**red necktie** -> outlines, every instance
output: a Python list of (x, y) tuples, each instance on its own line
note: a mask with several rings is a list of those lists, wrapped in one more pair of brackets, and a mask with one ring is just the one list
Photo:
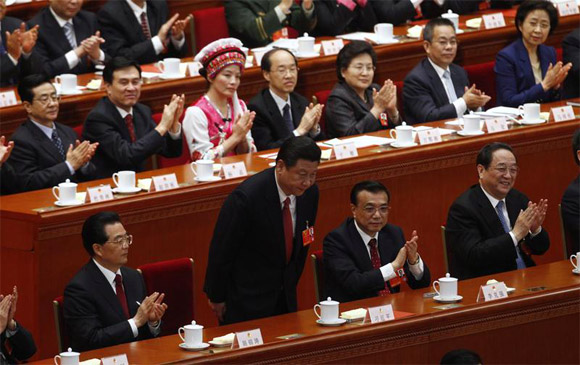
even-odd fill
[(284, 232), (286, 253), (286, 262), (289, 262), (292, 254), (293, 246), (293, 227), (292, 218), (289, 206), (290, 206), (290, 199), (291, 198), (287, 197), (284, 202), (284, 206), (282, 212), (284, 228)]
[[(368, 244), (370, 248), (371, 260), (373, 268), (374, 269), (379, 269), (381, 266), (380, 258), (379, 257), (377, 247), (377, 240), (373, 237), (369, 242)], [(388, 287), (387, 282), (385, 282), (385, 289), (379, 291), (379, 296), (385, 296), (390, 293), (390, 291)]]
[(115, 278), (116, 288), (116, 294), (120, 303), (126, 318), (130, 319), (129, 313), (128, 306), (127, 302), (122, 283), (122, 279), (121, 275), (117, 274)]
[(133, 120), (133, 118), (131, 114), (127, 114), (124, 119), (128, 130), (130, 135), (131, 141), (133, 144), (136, 140), (136, 137), (134, 125)]
[(150, 32), (146, 14), (145, 12), (142, 12), (140, 17), (142, 30), (145, 36), (148, 40), (151, 39), (151, 34)]
[(488, 10), (490, 7), (490, 1), (488, 0), (486, 0), (479, 3), (479, 10)]

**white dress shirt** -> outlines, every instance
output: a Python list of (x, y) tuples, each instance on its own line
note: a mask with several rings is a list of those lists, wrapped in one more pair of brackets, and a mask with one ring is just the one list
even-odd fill
[[(168, 129), (168, 133), (173, 140), (176, 140), (180, 138), (181, 134), (181, 123), (178, 123), (178, 131), (174, 133), (169, 130)], [(115, 105), (116, 109), (118, 110), (120, 114), (123, 119), (129, 114), (133, 115), (133, 109), (131, 108), (129, 112)], [(135, 124), (134, 127), (135, 129)], [(136, 134), (136, 129), (135, 132)]]

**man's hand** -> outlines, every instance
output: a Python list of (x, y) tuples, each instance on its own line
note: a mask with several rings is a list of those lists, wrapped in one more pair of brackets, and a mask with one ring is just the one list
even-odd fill
[(161, 41), (164, 45), (166, 44), (168, 35), (170, 30), (171, 29), (178, 18), (180, 13), (176, 13), (175, 15), (171, 17), (168, 21), (161, 26), (159, 30), (157, 35)]
[(217, 303), (215, 303), (211, 302), (208, 298), (208, 303), (211, 309), (214, 313), (216, 316), (219, 322), (222, 323), (224, 319), (224, 315), (226, 311), (226, 306), (225, 302)]
[(294, 2), (293, 0), (281, 0), (278, 6), (279, 6), (281, 11), (285, 14), (288, 14), (290, 11), (291, 6), (295, 3)]
[(306, 108), (299, 125), (297, 128), (297, 131), (301, 136), (306, 134), (315, 128), (319, 121), (322, 115), (322, 112), (324, 105), (320, 104), (314, 105), (311, 103)]
[(7, 31), (5, 33), (6, 37), (6, 42), (5, 46), (6, 50), (15, 60), (19, 60), (22, 51), (21, 46), (21, 39), (22, 35), (20, 29), (16, 29), (11, 33)]
[(177, 133), (180, 129), (179, 122), (183, 112), (185, 103), (185, 97), (183, 93), (182, 95), (177, 97), (177, 106), (176, 110), (174, 114), (174, 118), (173, 123), (171, 127), (171, 132), (173, 133)]
[(12, 141), (8, 142), (8, 144), (5, 144), (5, 136), (1, 136), (0, 139), (0, 166), (1, 168), (2, 164), (6, 162), (9, 157), (14, 146), (14, 142)]
[(519, 214), (512, 230), (512, 232), (515, 236), (519, 243), (522, 239), (526, 236), (530, 230), (534, 222), (537, 218), (537, 205), (533, 203), (529, 202), (526, 210), (524, 211), (520, 210)]
[[(537, 233), (544, 221), (546, 216), (548, 205), (548, 200), (546, 199), (541, 199), (537, 205), (535, 218), (530, 227), (530, 231), (533, 233)], [(530, 206), (531, 202), (528, 202), (528, 206)]]
[(96, 31), (95, 35), (89, 37), (82, 41), (81, 44), (85, 52), (91, 59), (96, 60), (100, 59), (100, 45), (106, 41), (100, 36), (100, 31)]
[(394, 270), (396, 271), (404, 266), (404, 263), (407, 257), (407, 250), (406, 246), (403, 246), (399, 251), (396, 258), (395, 259), (391, 264), (392, 264)]
[(170, 101), (169, 105), (164, 105), (164, 107), (161, 121), (159, 123), (155, 129), (158, 131), (161, 136), (164, 136), (168, 130), (173, 130), (177, 112), (181, 101), (182, 102), (181, 97), (176, 96), (178, 95), (173, 94)]
[(38, 37), (38, 33), (39, 25), (34, 26), (34, 27), (27, 31), (26, 30), (26, 26), (24, 22), (22, 22), (20, 27), (21, 35), (22, 33), (21, 42), (22, 52), (27, 54), (31, 53), (36, 43)]
[(12, 296), (10, 295), (6, 295), (8, 296), (3, 297), (0, 302), (0, 333), (3, 333), (7, 327), (8, 323), (9, 323), (8, 318), (10, 310), (12, 303)]
[(150, 311), (148, 314), (148, 322), (153, 323), (160, 321), (164, 314), (167, 308), (168, 307), (166, 303), (163, 303), (164, 293), (159, 294), (155, 293), (151, 296), (154, 301)]
[(154, 292), (154, 293), (147, 297), (145, 297), (138, 308), (137, 312), (133, 318), (135, 324), (138, 328), (146, 324), (149, 320), (149, 313), (154, 310), (155, 304), (155, 300), (158, 298), (159, 294), (158, 292)]
[(479, 108), (484, 106), (492, 97), (485, 95), (485, 93), (480, 90), (476, 89), (476, 85), (474, 84), (469, 88), (465, 87), (465, 91), (463, 97), (468, 109), (471, 110), (475, 110)]
[(12, 298), (12, 302), (8, 316), (7, 328), (10, 330), (14, 331), (16, 328), (16, 323), (14, 319), (14, 317), (16, 312), (18, 297), (17, 287), (15, 286), (13, 287)]
[(172, 38), (177, 41), (181, 41), (182, 38), (183, 40), (184, 34), (184, 30), (191, 20), (193, 15), (189, 14), (186, 18), (180, 20), (176, 20), (171, 28), (171, 30)]
[(91, 145), (89, 141), (83, 141), (81, 144), (78, 140), (75, 142), (75, 146), (73, 149), (72, 143), (69, 147), (66, 156), (66, 160), (71, 164), (72, 168), (76, 171), (88, 162), (89, 162), (95, 152), (96, 147), (99, 143)]
[(407, 250), (407, 259), (409, 262), (409, 264), (415, 264), (419, 258), (418, 249), (418, 238), (417, 231), (413, 229), (411, 240), (407, 241), (404, 246)]

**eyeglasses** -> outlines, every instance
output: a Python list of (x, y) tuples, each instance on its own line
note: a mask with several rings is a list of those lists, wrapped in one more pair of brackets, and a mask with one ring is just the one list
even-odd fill
[(285, 76), (288, 72), (292, 75), (297, 74), (297, 73), (299, 70), (299, 68), (294, 66), (292, 67), (287, 68), (283, 67), (280, 67), (275, 70), (271, 71), (276, 73), (280, 76)]
[(54, 102), (59, 102), (61, 98), (55, 93), (48, 95), (43, 95), (35, 99), (33, 99), (33, 101), (35, 100), (39, 102), (40, 104), (45, 105), (49, 104), (51, 101)]
[(366, 206), (362, 208), (363, 212), (367, 215), (371, 216), (375, 214), (377, 211), (382, 215), (387, 215), (391, 207), (390, 206), (386, 206), (382, 205), (384, 206), (377, 206), (379, 207), (371, 206)]
[(125, 245), (128, 247), (132, 244), (133, 240), (133, 236), (129, 234), (126, 234), (126, 235), (117, 239), (113, 241), (107, 241), (104, 243), (112, 243), (118, 246), (124, 247)]
[(436, 43), (441, 47), (445, 47), (448, 45), (452, 46), (453, 47), (457, 46), (458, 43), (457, 40), (448, 40), (450, 41), (444, 40), (440, 40), (435, 42)]
[(504, 175), (509, 171), (510, 175), (517, 175), (519, 168), (518, 166), (511, 166), (508, 168), (507, 166), (503, 165), (499, 165), (493, 168), (493, 169), (499, 173), (499, 174)]
[(363, 71), (369, 72), (374, 72), (376, 69), (376, 67), (372, 65), (366, 65), (358, 64), (356, 65), (350, 66), (354, 71), (360, 74), (361, 73), (363, 73)]

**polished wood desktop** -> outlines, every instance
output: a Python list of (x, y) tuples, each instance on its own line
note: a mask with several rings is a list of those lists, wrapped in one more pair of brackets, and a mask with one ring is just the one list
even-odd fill
[[(126, 354), (130, 363), (141, 364), (240, 363), (396, 363), (438, 363), (446, 352), (460, 348), (467, 348), (479, 354), (485, 364), (549, 364), (576, 364), (580, 362), (580, 332), (578, 325), (580, 318), (580, 275), (572, 274), (572, 265), (566, 260), (530, 268), (462, 281), (458, 282), (458, 292), (463, 298), (457, 306), (442, 304), (423, 296), (433, 288), (413, 291), (409, 289), (398, 294), (340, 304), (340, 311), (391, 304), (395, 313), (395, 320), (376, 324), (356, 322), (336, 327), (323, 327), (315, 323), (317, 318), (310, 308), (294, 313), (219, 327), (204, 328), (203, 336), (204, 342), (231, 332), (241, 332), (259, 328), (263, 337), (264, 345), (242, 349), (218, 348), (211, 347), (201, 352), (186, 352), (177, 346), (182, 342), (178, 335), (173, 335), (81, 353), (81, 360)], [(516, 289), (508, 298), (489, 302), (476, 302), (479, 287), (492, 278)], [(303, 336), (293, 339), (279, 339), (291, 333)], [(413, 313), (409, 316), (397, 318), (397, 312)], [(38, 363), (52, 362), (51, 358)]]
[[(507, 27), (489, 30), (474, 30), (465, 28), (464, 22), (468, 19), (481, 16), (479, 13), (461, 17), (461, 26), (466, 32), (458, 35), (459, 45), (455, 62), (461, 65), (470, 65), (493, 61), (497, 53), (518, 37), (512, 18), (506, 17)], [(375, 80), (380, 82), (389, 78), (393, 80), (403, 80), (407, 73), (426, 55), (421, 41), (405, 37), (409, 25), (395, 27), (395, 33), (401, 37), (399, 44), (375, 46), (378, 58)], [(152, 108), (153, 112), (161, 112), (173, 93), (185, 94), (187, 104), (192, 103), (205, 93), (208, 84), (201, 76), (172, 80), (164, 80), (157, 78), (145, 80), (139, 101)], [(321, 56), (319, 57), (299, 60), (300, 71), (296, 91), (309, 98), (317, 91), (331, 89), (337, 81), (336, 74), (336, 56)], [(73, 126), (82, 124), (87, 115), (101, 97), (105, 96), (104, 91), (84, 91), (81, 95), (65, 96), (61, 99), (58, 121)], [(267, 86), (259, 67), (255, 66), (245, 70), (238, 92), (241, 98), (248, 101), (262, 89)], [(0, 134), (10, 136), (26, 118), (26, 113), (21, 104), (0, 109)], [(563, 37), (580, 23), (580, 15), (561, 17), (559, 26), (548, 39), (547, 44), (559, 48)], [(79, 85), (86, 85), (91, 79), (100, 77), (93, 74), (87, 74), (79, 76)], [(490, 105), (494, 105), (496, 100), (492, 100)], [(5, 88), (0, 91), (12, 90)]]
[[(183, 187), (163, 192), (144, 192), (134, 195), (119, 196), (112, 201), (65, 208), (54, 207), (52, 192), (48, 189), (0, 197), (1, 278), (0, 293), (10, 292), (13, 285), (18, 285), (21, 298), (18, 311), (19, 319), (35, 336), (41, 358), (54, 353), (56, 348), (55, 328), (52, 320), (51, 301), (63, 293), (65, 285), (89, 258), (82, 246), (80, 233), (83, 222), (89, 216), (103, 210), (119, 211), (127, 231), (134, 235), (128, 265), (134, 267), (147, 263), (180, 257), (191, 257), (195, 259), (196, 317), (208, 327), (217, 323), (202, 292), (210, 241), (219, 210), (225, 198), (243, 179), (224, 180), (213, 183), (195, 183), (189, 165), (139, 173), (139, 178), (175, 172)], [(350, 215), (349, 191), (356, 182), (366, 179), (380, 180), (390, 189), (392, 198), (389, 221), (400, 226), (408, 236), (414, 228), (419, 234), (419, 251), (428, 264), (434, 277), (445, 274), (440, 225), (445, 223), (448, 209), (455, 198), (477, 181), (475, 158), (478, 150), (487, 142), (502, 141), (511, 144), (517, 156), (520, 170), (515, 187), (524, 192), (534, 201), (544, 198), (549, 200), (548, 214), (543, 227), (550, 233), (551, 247), (545, 255), (533, 257), (539, 264), (562, 259), (563, 255), (557, 205), (565, 188), (578, 172), (571, 153), (571, 135), (580, 125), (577, 119), (573, 121), (529, 126), (515, 126), (507, 132), (472, 137), (446, 136), (443, 143), (400, 149), (384, 146), (375, 146), (359, 150), (359, 157), (340, 161), (332, 160), (321, 163), (316, 181), (321, 189), (315, 241), (311, 250), (321, 249), (323, 237)], [(299, 309), (310, 308), (314, 303), (313, 275), (308, 262), (298, 287)], [(221, 163), (244, 161), (250, 175), (268, 167), (269, 160), (259, 157), (263, 152), (224, 158)], [(80, 184), (78, 191), (101, 184), (113, 184), (111, 178)], [(542, 105), (544, 112), (565, 102)], [(426, 125), (446, 127), (442, 121)], [(388, 130), (372, 134), (386, 137)]]

